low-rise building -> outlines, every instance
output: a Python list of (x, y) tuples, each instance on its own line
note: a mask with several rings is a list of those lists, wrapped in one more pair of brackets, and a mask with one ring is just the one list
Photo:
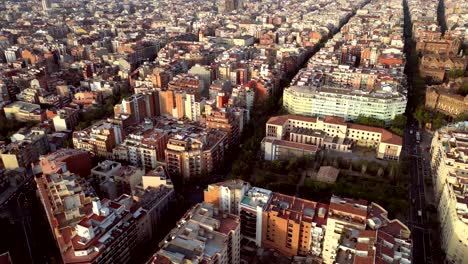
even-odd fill
[(442, 82), (444, 79), (447, 71), (454, 71), (458, 70), (465, 71), (467, 64), (467, 58), (444, 55), (443, 56), (435, 54), (425, 54), (421, 59), (419, 67), (421, 77), (427, 77), (436, 82)]
[(4, 112), (7, 119), (12, 119), (25, 122), (31, 121), (36, 122), (41, 122), (46, 120), (46, 115), (45, 111), (41, 109), (39, 105), (20, 101), (16, 101), (3, 107)]
[(142, 176), (142, 186), (143, 190), (150, 188), (158, 188), (161, 186), (163, 186), (167, 188), (172, 188), (174, 187), (172, 181), (168, 176), (163, 166), (160, 165), (154, 169), (147, 172)]
[(468, 95), (464, 97), (451, 91), (451, 90), (436, 86), (429, 86), (426, 90), (426, 98), (425, 105), (429, 108), (443, 113), (450, 116), (455, 117), (461, 114), (468, 112)]
[(292, 156), (298, 156), (313, 155), (320, 149), (327, 149), (344, 152), (351, 152), (354, 145), (376, 148), (376, 156), (380, 159), (391, 159), (398, 160), (402, 149), (402, 138), (382, 128), (379, 128), (345, 122), (343, 118), (329, 116), (324, 118), (316, 117), (309, 117), (294, 115), (284, 115), (270, 118), (267, 122), (266, 127), (266, 136), (262, 142), (262, 148), (264, 152), (264, 159), (269, 160), (286, 159)]

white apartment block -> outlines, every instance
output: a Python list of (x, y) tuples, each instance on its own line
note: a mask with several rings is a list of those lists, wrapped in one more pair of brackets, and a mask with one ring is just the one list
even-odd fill
[(434, 190), (438, 204), (438, 215), (441, 226), (441, 241), (442, 247), (445, 251), (447, 260), (451, 263), (468, 263), (468, 187), (467, 183), (468, 173), (468, 122), (462, 122), (450, 125), (441, 129), (435, 133), (432, 141), (431, 150), (432, 157), (431, 162), (432, 175), (434, 184)]
[(263, 213), (267, 207), (272, 197), (272, 191), (260, 188), (253, 187), (244, 195), (241, 201), (240, 208), (241, 227), (242, 231), (243, 238), (245, 238), (255, 242), (257, 246), (262, 246), (263, 219), (262, 221)]
[(203, 112), (205, 107), (205, 100), (203, 97), (200, 101), (196, 99), (194, 94), (187, 94), (185, 95), (184, 104), (184, 116), (188, 118), (189, 120), (194, 121), (199, 121), (199, 119)]
[(396, 115), (403, 114), (405, 111), (407, 99), (404, 95), (397, 92), (367, 92), (359, 90), (343, 89), (335, 87), (325, 86), (321, 87), (303, 86), (292, 86), (284, 90), (283, 99), (283, 105), (288, 112), (292, 114), (311, 116), (335, 116), (342, 117), (347, 120), (354, 120), (360, 115), (376, 118), (388, 122), (394, 119)]

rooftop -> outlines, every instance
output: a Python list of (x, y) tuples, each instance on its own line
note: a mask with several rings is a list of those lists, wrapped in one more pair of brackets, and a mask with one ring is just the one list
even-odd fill
[(241, 201), (241, 206), (243, 206), (253, 210), (256, 210), (257, 206), (262, 207), (260, 208), (265, 209), (269, 202), (272, 196), (272, 192), (269, 190), (261, 188), (256, 187), (252, 187), (244, 196)]

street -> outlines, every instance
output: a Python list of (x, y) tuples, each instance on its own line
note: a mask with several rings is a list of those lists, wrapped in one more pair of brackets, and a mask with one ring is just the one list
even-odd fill
[(424, 168), (423, 160), (421, 154), (421, 149), (419, 145), (416, 141), (415, 134), (417, 130), (417, 124), (408, 122), (409, 123), (404, 136), (404, 142), (403, 151), (405, 151), (410, 160), (410, 185), (409, 202), (410, 206), (409, 211), (409, 221), (408, 225), (412, 231), (413, 249), (413, 263), (432, 263), (430, 239), (430, 231), (427, 224), (425, 191), (424, 180), (424, 176), (423, 172)]

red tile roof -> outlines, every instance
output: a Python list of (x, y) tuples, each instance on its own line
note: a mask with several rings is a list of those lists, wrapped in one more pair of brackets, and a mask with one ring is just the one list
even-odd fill
[(332, 116), (328, 116), (326, 117), (325, 117), (324, 121), (325, 123), (329, 123), (339, 125), (346, 125), (346, 123), (344, 119), (345, 118)]

